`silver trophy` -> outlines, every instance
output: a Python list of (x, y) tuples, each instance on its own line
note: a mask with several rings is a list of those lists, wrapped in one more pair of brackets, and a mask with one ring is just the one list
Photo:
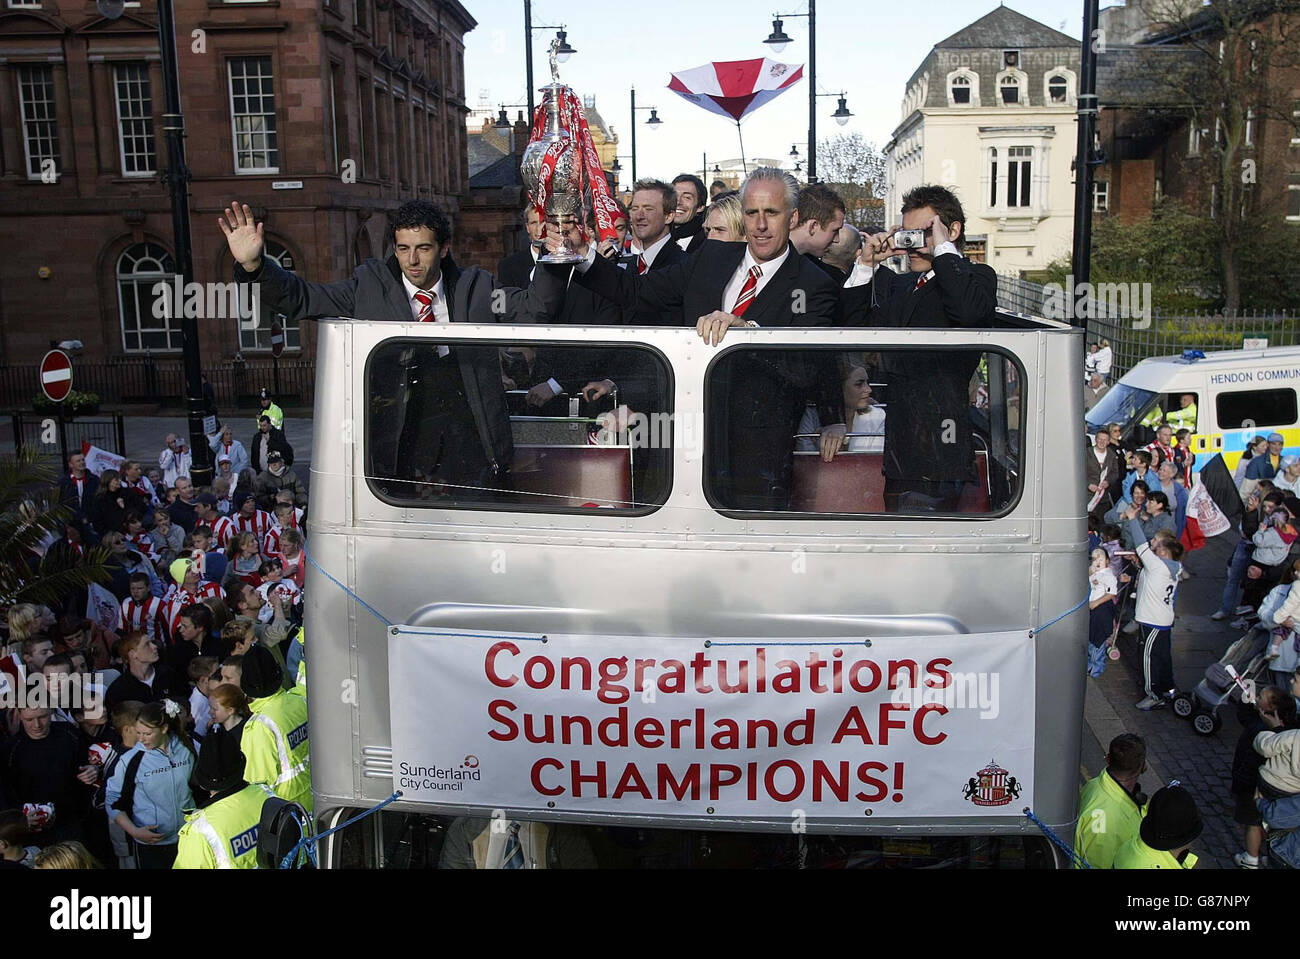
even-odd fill
[(521, 161), (521, 176), (532, 200), (536, 200), (540, 183), (540, 175), (543, 158), (554, 143), (561, 143), (544, 209), (544, 218), (552, 229), (560, 227), (561, 247), (540, 257), (538, 262), (554, 264), (574, 264), (584, 259), (567, 243), (563, 229), (565, 224), (574, 220), (582, 222), (582, 156), (579, 144), (560, 123), (560, 110), (562, 95), (568, 88), (558, 81), (557, 41), (553, 41), (549, 59), (552, 82), (541, 88), (546, 114), (543, 137), (528, 144)]

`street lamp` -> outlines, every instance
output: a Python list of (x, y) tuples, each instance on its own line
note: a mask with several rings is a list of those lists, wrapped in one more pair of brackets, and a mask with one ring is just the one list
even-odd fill
[(560, 42), (556, 52), (557, 62), (565, 63), (577, 50), (568, 43), (564, 24), (556, 25), (533, 25), (531, 15), (531, 0), (524, 0), (527, 103), (529, 123), (532, 122), (535, 108), (532, 49), (531, 35), (535, 30), (557, 29), (556, 39)]
[(636, 116), (637, 110), (648, 110), (650, 115), (645, 124), (652, 130), (657, 130), (662, 123), (657, 114), (657, 108), (651, 107), (636, 107), (635, 88), (630, 90), (632, 140), (631, 145), (632, 181), (634, 185), (637, 179)]
[(789, 156), (795, 158), (799, 158), (799, 153), (797, 149), (797, 144), (792, 144), (792, 147)]
[[(816, 91), (816, 19), (815, 0), (808, 0), (808, 10), (807, 14), (795, 13), (775, 13), (772, 32), (763, 42), (771, 47), (774, 53), (781, 53), (792, 40), (784, 31), (782, 17), (806, 17), (809, 22), (809, 49), (808, 72), (809, 96), (809, 117), (807, 177), (809, 183), (816, 182), (816, 100), (819, 95)], [(840, 105), (833, 117), (842, 126), (852, 114), (845, 107), (844, 95), (840, 94)]]
[[(180, 99), (173, 5), (172, 0), (159, 0), (157, 5), (159, 46), (164, 99), (163, 130), (168, 149), (168, 169), (163, 177), (169, 186), (176, 263), (186, 286), (194, 280), (193, 272), (188, 189), (191, 176), (185, 157), (183, 118)], [(203, 419), (206, 408), (202, 390), (197, 318), (186, 311), (181, 317), (187, 414), (192, 460), (190, 476), (196, 488), (209, 485), (213, 477), (211, 452)], [(97, 0), (98, 11), (108, 20), (120, 19), (124, 11), (124, 0)]]

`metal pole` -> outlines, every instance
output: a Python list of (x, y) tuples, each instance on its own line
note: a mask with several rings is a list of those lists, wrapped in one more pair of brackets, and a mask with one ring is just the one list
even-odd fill
[[(1072, 262), (1072, 274), (1075, 287), (1090, 280), (1090, 248), (1092, 229), (1093, 149), (1097, 118), (1095, 33), (1098, 21), (1099, 0), (1085, 0), (1081, 60), (1080, 85), (1077, 97), (1078, 134), (1075, 164), (1076, 178)], [(1072, 325), (1087, 327), (1087, 321), (1078, 319), (1073, 303), (1068, 306)]]
[(276, 397), (281, 397), (280, 373), (279, 369), (278, 358), (273, 354), (273, 386)]
[(632, 162), (631, 173), (631, 182), (634, 186), (637, 181), (636, 138), (636, 128), (635, 115), (636, 111), (635, 96), (635, 88), (631, 87), (631, 158)]
[[(190, 172), (186, 164), (184, 144), (184, 125), (181, 107), (172, 0), (161, 0), (158, 5), (158, 25), (164, 100), (163, 127), (168, 149), (169, 165), (167, 180), (170, 192), (176, 261), (185, 285), (194, 281), (189, 222), (188, 187)], [(196, 487), (210, 484), (212, 477), (210, 450), (204, 430), (204, 403), (201, 386), (201, 366), (197, 317), (181, 316), (187, 413), (192, 460), (191, 479)]]
[(528, 120), (531, 129), (534, 114), (533, 67), (533, 61), (531, 43), (531, 0), (524, 0), (525, 35), (526, 57), (526, 80), (527, 92)]
[(808, 0), (809, 35), (809, 108), (808, 163), (807, 183), (811, 184), (816, 182), (816, 33), (815, 0)]

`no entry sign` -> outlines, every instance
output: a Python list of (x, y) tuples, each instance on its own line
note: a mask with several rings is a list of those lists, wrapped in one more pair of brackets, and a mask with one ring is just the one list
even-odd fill
[(55, 349), (49, 351), (44, 357), (40, 365), (40, 385), (46, 396), (54, 402), (61, 402), (68, 396), (72, 386), (72, 365), (70, 357), (61, 350)]

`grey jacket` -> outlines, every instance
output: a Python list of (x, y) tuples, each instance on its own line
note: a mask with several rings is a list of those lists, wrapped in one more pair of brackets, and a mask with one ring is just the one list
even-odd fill
[[(412, 322), (412, 313), (395, 256), (383, 261), (371, 258), (360, 264), (349, 279), (327, 284), (308, 281), (284, 270), (265, 256), (257, 273), (251, 275), (235, 264), (235, 281), (259, 283), (262, 306), (296, 320), (336, 316), (368, 320)], [(535, 271), (532, 285), (526, 289), (506, 288), (504, 297), (495, 298), (499, 310), (493, 310), (496, 282), (491, 274), (476, 267), (458, 268), (448, 255), (440, 263), (451, 322), (477, 323), (547, 323), (557, 316), (563, 303), (568, 267), (543, 266)], [(467, 347), (454, 350), (464, 381), (466, 397), (486, 455), (496, 472), (508, 469), (514, 451), (496, 347)]]

